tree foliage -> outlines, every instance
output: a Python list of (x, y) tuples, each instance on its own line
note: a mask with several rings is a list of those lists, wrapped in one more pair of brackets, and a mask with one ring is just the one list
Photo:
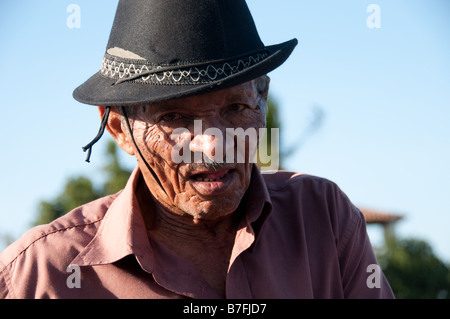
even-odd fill
[(450, 298), (450, 268), (434, 254), (431, 246), (425, 241), (413, 238), (403, 239), (396, 239), (392, 238), (386, 242), (384, 247), (377, 251), (377, 257), (390, 284), (395, 294), (396, 298), (430, 299), (439, 298)]
[(117, 147), (115, 142), (111, 141), (107, 143), (106, 158), (106, 162), (102, 169), (106, 177), (104, 183), (99, 187), (95, 187), (92, 181), (88, 177), (82, 176), (78, 176), (68, 179), (62, 192), (53, 199), (48, 201), (41, 201), (38, 206), (37, 216), (32, 225), (46, 224), (63, 215), (73, 209), (84, 204), (104, 196), (115, 193), (122, 189), (125, 185), (131, 172), (123, 167), (120, 163), (117, 152)]
[(272, 153), (272, 151), (277, 149), (277, 148), (272, 148), (272, 129), (280, 129), (280, 120), (278, 104), (269, 96), (267, 103), (266, 122), (266, 132), (262, 138), (267, 144), (267, 154), (262, 152), (258, 151), (258, 154), (256, 163), (260, 168), (272, 164), (270, 162), (273, 157), (278, 156), (278, 169), (282, 170), (282, 161), (283, 157), (281, 145), (281, 139), (277, 141), (278, 145), (278, 155)]

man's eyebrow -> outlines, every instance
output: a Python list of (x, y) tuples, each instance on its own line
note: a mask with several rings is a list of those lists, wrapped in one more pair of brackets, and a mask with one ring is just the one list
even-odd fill
[(245, 94), (242, 93), (242, 91), (234, 92), (232, 91), (230, 92), (226, 95), (227, 99), (232, 100), (243, 100), (247, 101), (252, 100), (256, 100), (257, 98), (257, 92), (252, 90), (250, 94), (250, 91), (245, 91)]
[(228, 105), (233, 104), (244, 104), (253, 107), (257, 107), (258, 101), (255, 97), (247, 95), (236, 94), (232, 94), (228, 97), (227, 98), (227, 103)]
[(171, 111), (179, 109), (183, 109), (183, 107), (181, 104), (177, 103), (157, 103), (153, 104), (149, 104), (145, 105), (147, 111), (156, 112), (157, 112)]

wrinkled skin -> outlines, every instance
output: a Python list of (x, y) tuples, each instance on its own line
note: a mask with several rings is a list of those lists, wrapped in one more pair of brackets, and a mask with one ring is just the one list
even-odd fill
[[(137, 156), (138, 162), (149, 190), (162, 206), (176, 215), (188, 215), (197, 219), (213, 220), (231, 214), (237, 207), (249, 185), (252, 164), (248, 162), (225, 164), (217, 170), (210, 169), (201, 164), (175, 163), (171, 156), (174, 145), (191, 140), (189, 148), (192, 152), (204, 152), (204, 157), (214, 155), (214, 148), (223, 141), (205, 133), (194, 136), (194, 120), (201, 120), (202, 132), (212, 127), (220, 129), (225, 137), (225, 128), (264, 128), (264, 113), (259, 106), (258, 96), (254, 83), (251, 81), (238, 86), (210, 93), (153, 104), (145, 107), (138, 106), (129, 116), (134, 138), (144, 158), (157, 175), (166, 193), (161, 190), (160, 186), (156, 183), (131, 142), (127, 129), (119, 119), (120, 110), (112, 108), (108, 129), (127, 153)], [(220, 177), (223, 172), (226, 177), (217, 182), (196, 181), (196, 177)], [(172, 133), (178, 128), (187, 128), (190, 132), (190, 136), (183, 134), (177, 136)]]

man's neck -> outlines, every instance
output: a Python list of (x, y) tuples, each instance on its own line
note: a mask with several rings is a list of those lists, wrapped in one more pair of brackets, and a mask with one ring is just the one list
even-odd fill
[(240, 213), (237, 211), (233, 212), (226, 216), (219, 219), (212, 220), (195, 218), (187, 214), (181, 214), (178, 212), (173, 212), (154, 199), (144, 182), (138, 183), (137, 197), (148, 231), (157, 238), (165, 242), (171, 242), (190, 243), (190, 245), (207, 245), (214, 246), (217, 244), (223, 244), (230, 241), (234, 241), (234, 237), (240, 218)]
[(237, 230), (241, 216), (240, 209), (218, 220), (211, 220), (197, 219), (186, 214), (184, 215), (175, 214), (158, 203), (152, 196), (149, 191), (144, 189), (137, 192), (140, 208), (147, 226), (147, 230), (151, 238), (157, 241), (172, 251), (176, 255), (189, 261), (193, 264), (206, 281), (221, 297), (225, 297), (226, 278)]
[(174, 250), (183, 250), (188, 247), (194, 250), (206, 251), (218, 249), (221, 250), (233, 243), (237, 226), (234, 220), (234, 215), (225, 216), (220, 220), (209, 221), (201, 219), (196, 219), (190, 216), (182, 216), (176, 215), (160, 207), (156, 210), (157, 214), (156, 218), (153, 218), (153, 223), (148, 231)]

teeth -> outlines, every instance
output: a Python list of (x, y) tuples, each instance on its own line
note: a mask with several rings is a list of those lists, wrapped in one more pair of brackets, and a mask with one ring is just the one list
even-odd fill
[(209, 182), (217, 181), (223, 179), (226, 174), (223, 175), (216, 179), (212, 179), (206, 178), (198, 177), (194, 178), (198, 181)]

